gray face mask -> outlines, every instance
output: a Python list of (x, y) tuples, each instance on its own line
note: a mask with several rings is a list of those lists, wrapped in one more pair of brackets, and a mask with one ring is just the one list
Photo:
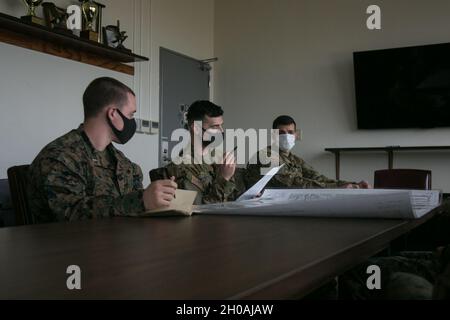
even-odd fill
[(279, 137), (279, 146), (282, 151), (289, 151), (295, 146), (295, 142), (296, 138), (295, 135), (289, 134), (280, 134)]
[(128, 142), (134, 135), (136, 131), (136, 127), (137, 127), (135, 119), (130, 119), (123, 115), (121, 111), (118, 109), (116, 109), (121, 117), (124, 123), (124, 125), (122, 131), (120, 131), (112, 124), (111, 120), (107, 116), (108, 123), (112, 130), (115, 135), (119, 141), (120, 144), (124, 144)]

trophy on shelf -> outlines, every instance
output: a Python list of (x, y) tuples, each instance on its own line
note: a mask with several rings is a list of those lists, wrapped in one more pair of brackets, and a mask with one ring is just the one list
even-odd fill
[(101, 32), (98, 32), (101, 30), (102, 18), (102, 10), (105, 6), (99, 3), (92, 0), (78, 0), (82, 3), (81, 8), (83, 19), (83, 27), (81, 32), (80, 37), (93, 41), (97, 42), (101, 42)]
[(48, 2), (43, 2), (42, 5), (44, 13), (45, 20), (47, 27), (56, 31), (65, 33), (72, 34), (71, 30), (67, 29), (67, 25), (68, 13), (62, 8), (57, 7), (54, 3)]
[(44, 26), (45, 26), (45, 21), (41, 18), (37, 17), (35, 11), (38, 6), (44, 1), (42, 0), (23, 0), (23, 1), (26, 6), (28, 10), (27, 14), (26, 16), (22, 16), (21, 19), (27, 22), (32, 23), (38, 24)]
[(126, 48), (123, 44), (124, 42), (128, 37), (126, 34), (126, 31), (121, 31), (120, 28), (120, 21), (118, 20), (116, 26), (112, 25), (109, 25), (103, 28), (103, 32), (104, 44), (117, 49), (129, 52), (131, 52), (131, 50)]

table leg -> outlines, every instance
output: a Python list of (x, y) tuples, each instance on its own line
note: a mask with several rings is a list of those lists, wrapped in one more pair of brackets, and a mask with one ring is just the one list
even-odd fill
[(393, 169), (393, 150), (389, 150), (387, 151), (388, 153), (388, 169), (391, 169), (389, 170)]

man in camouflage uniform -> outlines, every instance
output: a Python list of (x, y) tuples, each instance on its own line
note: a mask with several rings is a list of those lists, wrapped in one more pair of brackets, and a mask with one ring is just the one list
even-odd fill
[(435, 280), (433, 294), (433, 299), (444, 300), (450, 300), (450, 245), (446, 245), (448, 246), (442, 248), (439, 253), (440, 263), (441, 268)]
[[(400, 252), (391, 256), (384, 256), (372, 257), (362, 264), (341, 276), (339, 282), (341, 299), (380, 299), (409, 300), (450, 299), (450, 249), (448, 232), (449, 224), (450, 200), (442, 203), (440, 207), (436, 209), (436, 214), (427, 222), (408, 234), (408, 251)], [(367, 275), (366, 270), (369, 265), (376, 265), (380, 267), (381, 275), (381, 290), (369, 290), (366, 285)]]
[[(386, 300), (419, 300), (442, 299), (450, 299), (450, 246), (440, 247), (434, 251), (415, 251), (401, 252), (397, 255), (384, 257), (374, 257), (369, 259), (364, 263), (343, 275), (339, 279), (339, 294), (342, 299), (365, 300), (381, 299)], [(369, 276), (366, 272), (368, 266), (375, 265), (379, 267), (381, 272), (381, 288), (378, 290), (368, 290), (366, 282)]]
[(250, 186), (256, 183), (261, 177), (261, 169), (269, 166), (271, 164), (263, 165), (261, 159), (265, 157), (272, 158), (271, 163), (274, 163), (285, 164), (280, 170), (270, 181), (266, 187), (277, 187), (316, 188), (337, 188), (341, 187), (350, 188), (369, 188), (368, 182), (363, 181), (357, 184), (345, 181), (330, 179), (325, 176), (320, 174), (310, 166), (302, 159), (291, 152), (297, 138), (296, 123), (292, 117), (284, 115), (275, 119), (272, 127), (279, 130), (279, 153), (273, 152), (270, 146), (266, 149), (259, 152), (256, 156), (256, 163), (249, 163), (247, 166), (247, 182)]
[(87, 88), (83, 96), (85, 121), (79, 128), (71, 131), (47, 145), (38, 155), (30, 166), (29, 207), (37, 223), (77, 220), (100, 217), (123, 216), (137, 216), (147, 210), (167, 206), (173, 198), (177, 186), (172, 180), (163, 180), (153, 183), (144, 190), (142, 184), (142, 172), (138, 165), (134, 164), (113, 146), (111, 142), (126, 143), (136, 132), (136, 124), (133, 118), (136, 108), (135, 96), (132, 90), (120, 82), (110, 78), (100, 78), (93, 81)]
[[(433, 283), (440, 269), (440, 265), (438, 255), (433, 252), (401, 252), (393, 256), (372, 257), (360, 265), (339, 277), (339, 293), (342, 299), (363, 300), (371, 300), (375, 299), (390, 300), (421, 300), (432, 299)], [(380, 267), (380, 289), (369, 289), (367, 286), (367, 280), (370, 275), (366, 272), (368, 267), (372, 265)]]
[[(245, 186), (243, 178), (240, 171), (236, 176), (236, 165), (234, 157), (232, 153), (225, 154), (223, 164), (215, 164), (211, 165), (203, 163), (199, 164), (194, 164), (193, 154), (198, 154), (203, 155), (209, 142), (203, 140), (203, 144), (199, 146), (202, 150), (194, 150), (194, 139), (191, 138), (191, 152), (184, 152), (180, 157), (179, 161), (169, 163), (165, 168), (166, 172), (166, 176), (173, 176), (180, 189), (193, 190), (199, 192), (194, 204), (222, 202), (235, 200), (239, 195), (245, 191)], [(209, 101), (196, 101), (190, 107), (186, 115), (187, 125), (190, 133), (192, 138), (195, 134), (200, 134), (203, 138), (203, 133), (208, 131), (213, 132), (219, 132), (223, 134), (223, 112), (222, 108)], [(196, 128), (193, 123), (197, 121), (202, 121), (202, 128)], [(201, 133), (196, 131), (201, 129)]]

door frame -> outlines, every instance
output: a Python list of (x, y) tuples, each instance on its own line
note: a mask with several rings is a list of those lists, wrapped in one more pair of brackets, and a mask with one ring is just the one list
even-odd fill
[[(159, 131), (158, 154), (158, 167), (161, 167), (162, 163), (161, 162), (162, 139), (163, 111), (163, 78), (161, 52), (164, 51), (178, 56), (184, 58), (197, 62), (201, 65), (205, 63), (200, 60), (184, 54), (178, 52), (167, 48), (160, 45), (159, 50), (159, 125)], [(208, 71), (208, 84), (210, 90), (211, 73), (212, 72)], [(211, 93), (208, 89), (208, 100), (210, 99)]]

